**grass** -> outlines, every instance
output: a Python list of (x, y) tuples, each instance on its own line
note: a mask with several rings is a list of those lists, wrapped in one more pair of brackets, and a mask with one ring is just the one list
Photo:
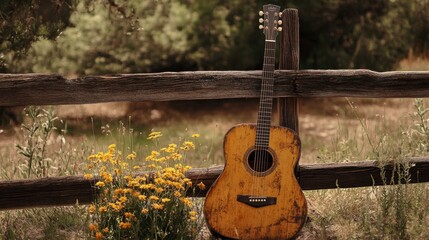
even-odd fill
[[(391, 179), (385, 179), (385, 186), (350, 189), (341, 189), (313, 191), (306, 192), (306, 196), (311, 204), (309, 216), (311, 220), (305, 227), (300, 239), (416, 239), (429, 239), (429, 232), (425, 223), (429, 221), (429, 205), (427, 201), (429, 194), (429, 187), (425, 184), (418, 184), (414, 185), (402, 184), (391, 186)], [(419, 99), (415, 102), (415, 114), (397, 120), (395, 124), (385, 118), (377, 121), (369, 121), (361, 117), (361, 113), (356, 109), (356, 105), (350, 102), (353, 114), (359, 123), (357, 131), (346, 127), (329, 145), (322, 148), (318, 159), (322, 162), (338, 162), (353, 161), (352, 156), (356, 159), (369, 159), (381, 161), (394, 160), (399, 168), (397, 172), (405, 182), (409, 177), (407, 170), (410, 167), (403, 163), (408, 157), (427, 155), (427, 112), (423, 100)]]
[[(49, 112), (26, 117), (27, 128), (21, 129), (8, 143), (0, 146), (1, 169), (0, 174), (1, 179), (14, 179), (34, 177), (83, 174), (87, 156), (98, 151), (103, 151), (112, 143), (117, 143), (117, 148), (125, 153), (135, 151), (139, 157), (146, 156), (154, 146), (147, 136), (152, 130), (161, 131), (164, 136), (155, 143), (160, 147), (172, 142), (180, 142), (186, 140), (194, 133), (198, 133), (202, 136), (196, 142), (196, 153), (188, 156), (187, 164), (197, 167), (205, 167), (223, 163), (222, 141), (225, 132), (233, 125), (243, 122), (251, 122), (255, 117), (256, 107), (250, 114), (242, 114), (237, 117), (226, 114), (206, 114), (202, 117), (187, 116), (181, 119), (160, 121), (149, 126), (134, 127), (140, 125), (131, 119), (115, 120), (94, 120), (88, 119), (73, 126), (86, 125), (93, 126), (87, 135), (75, 134), (66, 123), (48, 116)], [(407, 157), (427, 155), (429, 147), (429, 137), (427, 100), (384, 100), (338, 99), (325, 101), (323, 107), (310, 107), (316, 103), (310, 99), (303, 103), (301, 120), (301, 136), (303, 147), (301, 163), (325, 163), (370, 160), (395, 160), (400, 166)], [(429, 239), (429, 231), (425, 223), (429, 222), (429, 187), (425, 184), (403, 184), (390, 186), (390, 179), (386, 179), (386, 186), (349, 189), (341, 189), (310, 191), (305, 192), (310, 207), (309, 220), (298, 239)], [(0, 212), (0, 239), (84, 239), (88, 236), (86, 231), (89, 221), (86, 212), (88, 206), (75, 206), (40, 209), (17, 210)], [(48, 121), (54, 121), (47, 136), (43, 126), (50, 126)], [(39, 131), (31, 131), (33, 124), (42, 126)], [(399, 172), (406, 180), (408, 176), (406, 170)], [(20, 143), (20, 148), (13, 147)]]

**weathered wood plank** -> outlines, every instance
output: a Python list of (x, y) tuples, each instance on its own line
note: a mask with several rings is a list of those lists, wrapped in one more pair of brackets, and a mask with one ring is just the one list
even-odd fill
[[(173, 72), (138, 74), (103, 75), (82, 77), (69, 79), (59, 75), (39, 74), (0, 74), (0, 106), (41, 105), (76, 104), (124, 101), (142, 101), (149, 100), (156, 101), (179, 100), (242, 98), (259, 98), (261, 78), (261, 71), (198, 71), (196, 72)], [(375, 72), (367, 70), (280, 70), (275, 73), (275, 86), (274, 97), (366, 97), (370, 98), (393, 97), (429, 97), (429, 71), (413, 72)]]
[[(299, 181), (303, 190), (313, 190), (339, 188), (350, 188), (370, 186), (377, 186), (384, 185), (386, 181), (389, 185), (392, 179), (396, 183), (400, 180), (395, 172), (398, 166), (392, 163), (382, 165), (378, 162), (374, 161), (364, 161), (362, 162), (358, 162), (335, 164), (325, 164), (303, 165), (300, 166), (299, 173), (300, 178)], [(429, 158), (411, 158), (407, 163), (409, 166), (409, 170), (410, 176), (409, 183), (418, 183), (429, 182)], [(385, 181), (381, 176), (381, 171), (384, 171)]]
[[(84, 180), (82, 176), (69, 176), (67, 177), (57, 177), (28, 180), (4, 181), (0, 182), (0, 210), (23, 208), (66, 205), (74, 205), (78, 199), (79, 204), (87, 204), (91, 202), (96, 192), (92, 185), (93, 181)], [(378, 163), (374, 161), (365, 161), (349, 163), (301, 165), (299, 169), (299, 181), (303, 190), (310, 190), (359, 187), (384, 185), (384, 182), (380, 176), (381, 170)], [(186, 175), (196, 184), (202, 182), (206, 185), (206, 189), (202, 191), (197, 189), (195, 192), (189, 190), (188, 195), (200, 197), (205, 195), (208, 189), (223, 170), (223, 166), (215, 166), (215, 167), (195, 169), (190, 170)], [(408, 162), (410, 165), (410, 183), (416, 183), (429, 182), (429, 158), (411, 158)], [(388, 164), (384, 166), (386, 179), (390, 181), (395, 164)]]

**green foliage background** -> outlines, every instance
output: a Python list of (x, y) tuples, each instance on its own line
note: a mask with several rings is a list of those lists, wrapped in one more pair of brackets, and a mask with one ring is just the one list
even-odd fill
[[(65, 74), (89, 74), (198, 70), (251, 69), (261, 69), (264, 36), (258, 29), (257, 12), (266, 1), (220, 0), (203, 1), (193, 0), (149, 0), (145, 1), (131, 0), (99, 0), (95, 1), (81, 0), (46, 1), (38, 0), (0, 2), (0, 72), (47, 72)], [(300, 14), (301, 68), (366, 68), (376, 70), (393, 70), (399, 61), (411, 52), (416, 55), (429, 55), (429, 0), (394, 0), (364, 1), (352, 0), (286, 1), (273, 1), (268, 2), (282, 6), (297, 8)]]

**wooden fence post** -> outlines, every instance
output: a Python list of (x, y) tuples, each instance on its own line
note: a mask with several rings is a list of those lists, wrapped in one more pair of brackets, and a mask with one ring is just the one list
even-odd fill
[[(280, 48), (279, 69), (284, 70), (299, 70), (299, 26), (298, 9), (284, 9), (282, 18), (283, 24), (282, 38), (281, 36)], [(294, 97), (288, 97), (286, 98), (279, 98), (278, 101), (279, 125), (292, 129), (299, 134), (298, 109), (298, 99)], [(296, 85), (293, 81), (292, 86)]]
[[(279, 68), (282, 70), (299, 70), (299, 58), (300, 54), (299, 49), (299, 24), (298, 9), (285, 9), (282, 16), (283, 28), (280, 46)], [(298, 98), (294, 97), (287, 97), (285, 98), (278, 98), (278, 103), (279, 125), (282, 126), (287, 127), (293, 130), (299, 135), (299, 122), (298, 115), (299, 113)], [(296, 177), (299, 178), (299, 161), (295, 168)], [(295, 80), (292, 80), (292, 85), (295, 89)]]

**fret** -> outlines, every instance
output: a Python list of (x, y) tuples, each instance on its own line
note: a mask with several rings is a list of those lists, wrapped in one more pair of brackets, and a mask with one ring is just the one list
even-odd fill
[(275, 55), (276, 45), (275, 41), (266, 41), (265, 43), (264, 56), (262, 76), (261, 91), (260, 102), (258, 116), (256, 134), (256, 147), (267, 147), (269, 144), (270, 133), (271, 123), (271, 119), (273, 104), (274, 79), (275, 61)]
[(271, 122), (271, 118), (259, 118), (258, 120), (264, 121), (265, 120), (267, 122)]
[(263, 102), (261, 100), (260, 104), (260, 108), (265, 107), (263, 108), (267, 108), (271, 106), (272, 106), (272, 101), (268, 100)]

